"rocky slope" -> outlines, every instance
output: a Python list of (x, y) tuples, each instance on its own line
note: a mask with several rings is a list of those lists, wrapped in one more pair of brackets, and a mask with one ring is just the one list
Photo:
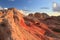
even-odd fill
[[(60, 26), (60, 21), (57, 20), (60, 20), (59, 18), (60, 18), (60, 17), (57, 17), (57, 18), (56, 17), (51, 17), (43, 13), (43, 14), (36, 13), (36, 14), (31, 14), (27, 16), (24, 16), (21, 12), (18, 11), (17, 9), (14, 8), (10, 8), (8, 10), (0, 10), (0, 40), (60, 40), (60, 38), (59, 35), (55, 34), (59, 32), (55, 32), (57, 30), (53, 31), (54, 29), (56, 29), (56, 26), (57, 26), (57, 29), (59, 29), (60, 30), (58, 27)], [(55, 25), (55, 27), (51, 25), (54, 24)], [(39, 17), (36, 16), (39, 15)], [(53, 23), (52, 20), (54, 20)], [(58, 24), (59, 26), (57, 26)], [(45, 16), (43, 17), (43, 16)], [(48, 22), (50, 22), (48, 23)], [(45, 18), (44, 18), (45, 17)], [(54, 22), (55, 21), (55, 22)], [(60, 33), (59, 34), (60, 34)]]

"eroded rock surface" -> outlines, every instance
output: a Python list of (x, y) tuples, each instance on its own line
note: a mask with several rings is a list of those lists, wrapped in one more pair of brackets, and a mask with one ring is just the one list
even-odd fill
[[(17, 9), (14, 8), (10, 8), (8, 10), (1, 10), (0, 13), (1, 16), (0, 16), (0, 40), (60, 40), (60, 37), (54, 31), (53, 32), (51, 27), (54, 27), (49, 24), (51, 27), (48, 26), (47, 22), (49, 22), (49, 21), (46, 21), (50, 19), (47, 19), (46, 17), (48, 17), (46, 16), (45, 18), (43, 17), (43, 21), (36, 17), (36, 14), (34, 15), (34, 14), (32, 14), (28, 16), (25, 16), (20, 12)], [(58, 17), (58, 20), (59, 20), (59, 17)], [(52, 22), (50, 22), (51, 24)], [(59, 22), (57, 22), (55, 24)], [(41, 17), (42, 20), (42, 17)], [(45, 15), (45, 14), (44, 14)], [(53, 19), (52, 19), (53, 20)], [(56, 19), (57, 20), (57, 19)], [(50, 21), (51, 21), (51, 20)], [(60, 25), (59, 26), (60, 26)], [(58, 28), (57, 29), (58, 29)]]

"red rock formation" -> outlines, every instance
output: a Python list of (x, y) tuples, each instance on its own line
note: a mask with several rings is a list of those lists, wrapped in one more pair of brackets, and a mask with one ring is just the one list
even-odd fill
[[(48, 28), (48, 26), (43, 22), (34, 17), (26, 16), (25, 16), (20, 12), (16, 9), (14, 8), (9, 8), (8, 10), (4, 10), (3, 12), (3, 9), (0, 13), (1, 17), (0, 15), (0, 40), (57, 40), (55, 39), (60, 40), (58, 36), (57, 37), (55, 33), (54, 35), (54, 32)], [(56, 36), (54, 37), (49, 36), (49, 33), (53, 35), (51, 36)], [(47, 34), (48, 34), (48, 35), (47, 36)]]

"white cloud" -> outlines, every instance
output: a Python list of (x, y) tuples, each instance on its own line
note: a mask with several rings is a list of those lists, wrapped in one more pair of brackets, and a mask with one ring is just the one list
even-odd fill
[(3, 9), (0, 5), (0, 10), (4, 10)]
[(57, 7), (57, 3), (53, 3), (53, 7), (56, 8)]
[(3, 9), (7, 10), (9, 8), (4, 8), (1, 6), (0, 5), (0, 10), (5, 10)]
[(6, 10), (9, 8), (4, 8)]
[(53, 3), (53, 11), (56, 12), (60, 12), (60, 5), (56, 3)]
[(11, 1), (16, 1), (14, 0), (8, 0)]
[(48, 15), (53, 16), (60, 16), (60, 13), (58, 12), (49, 12)]
[(28, 0), (28, 3), (32, 3), (32, 0)]

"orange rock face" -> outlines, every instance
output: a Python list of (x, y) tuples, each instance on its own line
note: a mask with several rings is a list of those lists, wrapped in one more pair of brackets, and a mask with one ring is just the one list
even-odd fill
[(55, 34), (55, 32), (50, 29), (47, 24), (42, 21), (41, 21), (35, 17), (33, 16), (34, 17), (30, 16), (25, 16), (20, 12), (16, 9), (14, 8), (9, 8), (8, 10), (4, 10), (0, 11), (0, 16), (1, 14), (0, 19), (0, 40), (60, 40), (60, 37)]

